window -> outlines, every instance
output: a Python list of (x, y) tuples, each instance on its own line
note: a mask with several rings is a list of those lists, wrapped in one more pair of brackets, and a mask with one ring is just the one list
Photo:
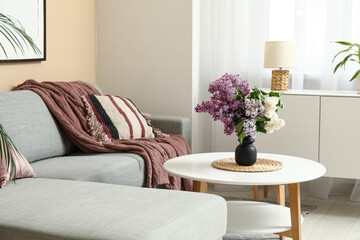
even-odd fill
[[(354, 42), (360, 42), (360, 16), (359, 12), (360, 6), (360, 0), (330, 1), (324, 0), (306, 1), (284, 0), (269, 0), (269, 15), (268, 38), (269, 41), (283, 40), (296, 41), (299, 49), (300, 67), (304, 73), (304, 81), (308, 80), (315, 81), (313, 80), (321, 81), (325, 71), (331, 70), (331, 61), (336, 52), (342, 48), (330, 41), (342, 40)], [(350, 65), (347, 72), (340, 72), (337, 78), (348, 79), (351, 74), (356, 67)], [(310, 88), (318, 88), (318, 86), (308, 86), (304, 86)]]

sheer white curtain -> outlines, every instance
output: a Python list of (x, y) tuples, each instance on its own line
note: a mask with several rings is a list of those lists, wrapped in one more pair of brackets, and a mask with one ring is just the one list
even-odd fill
[(299, 67), (291, 70), (293, 78), (292, 88), (324, 89), (328, 90), (333, 89), (345, 90), (354, 89), (354, 84), (347, 82), (352, 73), (350, 65), (347, 72), (341, 72), (335, 76), (332, 72), (332, 58), (342, 47), (331, 41), (343, 40), (360, 42), (360, 18), (358, 12), (360, 8), (360, 0), (231, 0), (201, 0), (200, 5), (200, 40), (201, 72), (205, 74), (203, 79), (210, 81), (214, 80), (225, 72), (239, 73), (242, 77), (248, 80), (252, 86), (270, 87), (271, 69), (263, 69), (264, 41), (289, 40), (296, 41), (298, 50)]
[[(263, 62), (258, 59), (263, 59), (264, 53), (264, 43), (267, 37), (268, 27), (266, 23), (268, 18), (268, 6), (267, 1), (261, 0), (194, 0), (194, 12), (193, 16), (194, 28), (193, 35), (197, 40), (193, 42), (194, 52), (193, 62), (196, 62), (194, 69), (197, 72), (194, 77), (193, 86), (193, 100), (194, 104), (210, 98), (207, 90), (210, 82), (218, 78), (225, 73), (239, 73), (243, 79), (251, 79), (251, 86), (261, 86), (263, 75)], [(194, 114), (193, 121), (193, 152), (207, 152), (212, 150), (211, 145), (212, 134), (215, 128), (209, 116), (204, 114)]]
[[(333, 90), (351, 90), (355, 89), (354, 83), (349, 83), (348, 80), (355, 71), (353, 66), (350, 66), (347, 73), (341, 71), (335, 75), (333, 74), (332, 57), (342, 48), (337, 44), (331, 42), (334, 41), (342, 40), (347, 41), (360, 41), (359, 29), (353, 26), (360, 26), (360, 22), (357, 18), (359, 6), (359, 0), (298, 0), (289, 2), (294, 2), (293, 14), (294, 18), (294, 31), (292, 40), (296, 41), (298, 49), (299, 65), (293, 72), (293, 84), (294, 88), (320, 89)], [(282, 4), (283, 0), (274, 0), (274, 5)], [(356, 13), (353, 9), (357, 9)]]
[[(194, 31), (197, 41), (194, 45), (199, 68), (193, 84), (193, 99), (195, 104), (209, 98), (207, 91), (209, 83), (227, 72), (232, 73), (239, 73), (243, 79), (247, 79), (252, 87), (270, 87), (271, 77), (271, 69), (263, 69), (264, 47), (265, 41), (287, 40), (296, 41), (298, 50), (298, 68), (290, 70), (292, 78), (290, 84), (292, 88), (301, 89), (326, 89), (351, 90), (355, 88), (354, 83), (349, 83), (352, 67), (347, 68), (347, 72), (332, 73), (332, 57), (342, 48), (331, 41), (343, 40), (347, 41), (360, 42), (360, 0), (206, 0), (195, 0), (194, 17), (198, 24)], [(194, 152), (212, 151), (211, 141), (218, 130), (217, 124), (211, 121), (209, 116), (194, 114), (194, 131), (193, 135), (194, 143)], [(319, 197), (326, 198), (334, 183), (334, 179), (323, 179), (308, 187), (309, 192), (317, 193)], [(360, 200), (360, 187), (353, 192), (352, 200)]]
[(226, 72), (233, 73), (238, 73), (244, 78), (251, 79), (251, 84), (261, 86), (263, 75), (263, 66), (264, 44), (268, 35), (268, 6), (267, 1), (261, 0), (202, 0), (200, 7), (200, 32), (200, 53), (201, 73), (202, 81), (210, 82), (216, 79)]

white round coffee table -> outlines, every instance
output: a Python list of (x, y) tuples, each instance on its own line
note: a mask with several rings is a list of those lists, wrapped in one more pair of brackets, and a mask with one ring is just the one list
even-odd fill
[[(280, 170), (272, 172), (259, 172), (255, 173), (245, 172), (234, 172), (217, 169), (210, 165), (215, 160), (234, 157), (234, 152), (223, 152), (221, 153), (207, 153), (187, 155), (171, 159), (164, 163), (164, 169), (170, 174), (188, 179), (194, 180), (194, 191), (201, 192), (207, 192), (207, 183), (211, 183), (233, 185), (277, 185), (278, 191), (278, 205), (258, 202), (246, 201), (228, 201), (228, 222), (227, 231), (230, 233), (253, 234), (264, 233), (275, 233), (281, 236), (281, 240), (285, 236), (297, 240), (301, 240), (301, 225), (302, 219), (301, 215), (300, 194), (300, 182), (309, 181), (320, 177), (324, 175), (326, 171), (325, 167), (319, 163), (307, 159), (285, 155), (267, 154), (258, 153), (258, 158), (265, 158), (279, 161), (283, 163), (284, 168)], [(290, 209), (285, 206), (285, 185), (289, 185), (289, 195)]]

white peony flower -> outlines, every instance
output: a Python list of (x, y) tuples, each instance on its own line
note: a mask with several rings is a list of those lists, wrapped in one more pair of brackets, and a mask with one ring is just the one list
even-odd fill
[(270, 110), (275, 111), (277, 108), (276, 104), (277, 105), (279, 101), (279, 98), (277, 97), (266, 97), (264, 101), (265, 112), (270, 111)]

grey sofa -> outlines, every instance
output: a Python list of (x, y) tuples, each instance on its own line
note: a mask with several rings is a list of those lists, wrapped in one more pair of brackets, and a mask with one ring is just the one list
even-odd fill
[[(31, 91), (0, 92), (0, 122), (18, 148), (29, 161), (37, 174), (37, 178), (20, 179), (0, 190), (0, 240), (58, 240), (62, 239), (81, 240), (105, 239), (110, 240), (146, 240), (179, 239), (210, 240), (220, 239), (226, 232), (226, 201), (220, 197), (208, 194), (145, 188), (146, 170), (145, 162), (139, 155), (127, 153), (106, 153), (88, 154), (82, 153), (68, 140), (40, 97)], [(152, 119), (154, 125), (165, 132), (181, 134), (190, 142), (190, 120), (186, 118), (155, 116)]]

